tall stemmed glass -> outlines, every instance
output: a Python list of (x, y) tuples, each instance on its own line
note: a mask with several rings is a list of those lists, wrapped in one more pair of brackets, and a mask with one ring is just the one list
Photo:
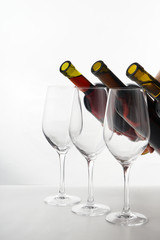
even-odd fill
[(104, 124), (104, 139), (107, 146), (109, 150), (116, 159), (121, 165), (123, 169), (124, 175), (124, 204), (123, 208), (121, 212), (117, 212), (111, 213), (105, 219), (109, 222), (122, 225), (131, 226), (141, 225), (147, 222), (147, 218), (143, 215), (138, 213), (131, 212), (130, 208), (129, 197), (129, 171), (131, 166), (133, 162), (144, 150), (148, 143), (150, 132), (149, 120), (146, 97), (142, 89), (134, 87), (136, 88), (123, 89), (125, 88), (117, 89), (110, 89), (107, 104), (105, 117)]
[(44, 200), (46, 204), (61, 206), (73, 205), (74, 204), (80, 202), (80, 200), (78, 197), (66, 195), (65, 188), (65, 159), (66, 155), (72, 144), (69, 134), (69, 126), (72, 103), (73, 95), (74, 88), (70, 87), (62, 86), (49, 86), (47, 90), (43, 116), (43, 122), (42, 126), (43, 132), (46, 138), (51, 145), (57, 152), (59, 156), (60, 166), (60, 182), (59, 191), (58, 195), (48, 197)]
[(102, 215), (110, 211), (109, 207), (101, 204), (94, 204), (93, 181), (93, 168), (95, 160), (98, 154), (104, 149), (105, 145), (103, 137), (103, 129), (102, 122), (104, 117), (106, 102), (106, 96), (107, 98), (106, 92), (104, 88), (96, 88), (88, 90), (88, 95), (84, 97), (84, 92), (86, 92), (86, 89), (80, 89), (76, 88), (74, 96), (71, 117), (70, 126), (69, 130), (71, 138), (74, 144), (77, 148), (80, 151), (87, 161), (88, 169), (88, 198), (86, 203), (79, 204), (72, 207), (72, 211), (78, 215), (91, 216), (95, 216)]

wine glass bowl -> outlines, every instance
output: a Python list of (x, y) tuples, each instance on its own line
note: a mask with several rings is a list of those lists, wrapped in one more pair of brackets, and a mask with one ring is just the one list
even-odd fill
[[(107, 110), (105, 119), (104, 128), (108, 130), (104, 132), (104, 138), (108, 148), (115, 157), (117, 159), (120, 161), (131, 161), (143, 152), (145, 148), (148, 143), (148, 139), (150, 135), (149, 119), (148, 114), (147, 108), (146, 101), (143, 90), (138, 88), (132, 88), (126, 89), (123, 88), (119, 89), (111, 89), (109, 95), (109, 101), (107, 106)], [(115, 149), (116, 142), (118, 144)]]
[(70, 196), (65, 193), (65, 158), (68, 151), (72, 145), (72, 142), (69, 135), (69, 127), (71, 110), (73, 95), (74, 88), (70, 87), (62, 86), (49, 86), (47, 90), (45, 104), (44, 108), (43, 117), (42, 129), (45, 137), (50, 144), (57, 152), (59, 156), (60, 164), (60, 182), (59, 191), (58, 195), (54, 196), (50, 196), (45, 199), (44, 202), (51, 205), (62, 206), (72, 205), (76, 203), (80, 202), (80, 198), (74, 196)]
[(145, 149), (148, 143), (150, 135), (150, 131), (149, 120), (146, 97), (144, 91), (140, 88), (134, 87), (136, 88), (128, 88), (110, 89), (109, 92), (106, 110), (104, 122), (104, 139), (107, 146), (109, 150), (115, 158), (121, 165), (123, 169), (124, 175), (124, 206), (121, 212), (111, 213), (105, 218), (109, 222), (117, 224), (130, 226), (141, 225), (147, 222), (147, 218), (143, 215), (138, 213), (133, 213), (130, 211), (129, 196), (129, 171), (131, 166), (133, 162)]
[(73, 206), (72, 209), (73, 212), (79, 215), (90, 216), (95, 216), (102, 215), (106, 213), (110, 210), (108, 206), (103, 205), (94, 203), (93, 184), (93, 168), (95, 160), (100, 152), (104, 149), (105, 145), (103, 137), (103, 127), (102, 123), (104, 116), (106, 104), (107, 97), (107, 93), (105, 89), (98, 87), (99, 88), (94, 87), (88, 94), (89, 95), (84, 95), (85, 89), (80, 88), (80, 89), (76, 88), (74, 94), (72, 110), (69, 131), (71, 139), (73, 143), (80, 152), (85, 158), (87, 160), (88, 172), (88, 196), (87, 203), (84, 203)]

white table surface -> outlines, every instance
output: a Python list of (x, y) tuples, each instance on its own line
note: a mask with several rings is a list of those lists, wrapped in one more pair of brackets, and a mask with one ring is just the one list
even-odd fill
[[(143, 226), (135, 227), (128, 227), (116, 226), (105, 221), (105, 216), (91, 217), (78, 216), (71, 212), (71, 207), (59, 207), (49, 206), (43, 203), (43, 200), (46, 196), (58, 193), (56, 189), (49, 186), (0, 186), (0, 240), (83, 240), (140, 240), (160, 240), (160, 188), (155, 187), (135, 188), (131, 188), (130, 192), (131, 202), (131, 209), (143, 213), (149, 218), (149, 222)], [(95, 188), (95, 202), (109, 205), (113, 211), (122, 209), (123, 199), (123, 188)], [(86, 201), (87, 193), (87, 188), (67, 188), (67, 193), (74, 195), (80, 196), (83, 201)]]

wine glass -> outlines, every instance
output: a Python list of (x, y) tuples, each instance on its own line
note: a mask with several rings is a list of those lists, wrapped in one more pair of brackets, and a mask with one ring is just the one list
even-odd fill
[[(88, 198), (86, 203), (78, 204), (72, 207), (72, 211), (78, 215), (91, 216), (95, 216), (102, 215), (110, 211), (110, 207), (100, 204), (94, 204), (93, 181), (93, 168), (95, 160), (98, 154), (104, 149), (105, 145), (103, 137), (103, 128), (102, 124), (104, 117), (107, 95), (106, 90), (103, 88), (97, 87), (99, 88), (93, 87), (95, 88), (89, 90), (82, 88), (76, 88), (74, 96), (69, 130), (71, 139), (73, 143), (80, 152), (85, 158), (87, 160), (88, 172)], [(88, 95), (84, 95), (84, 92), (88, 92)]]
[(56, 150), (59, 156), (60, 166), (60, 182), (59, 191), (58, 195), (54, 196), (50, 196), (45, 199), (44, 202), (51, 205), (63, 206), (72, 205), (80, 202), (80, 198), (74, 196), (70, 196), (65, 193), (65, 158), (68, 151), (72, 145), (72, 142), (69, 135), (69, 126), (71, 110), (73, 96), (73, 92), (74, 88), (70, 87), (62, 86), (49, 86), (47, 90), (43, 116), (43, 121), (42, 128), (44, 135), (53, 148)]
[(146, 97), (144, 91), (140, 88), (134, 87), (128, 88), (110, 89), (109, 92), (104, 122), (104, 139), (107, 146), (109, 150), (116, 159), (121, 165), (123, 169), (124, 175), (124, 204), (123, 208), (121, 212), (117, 212), (111, 213), (107, 215), (106, 220), (111, 223), (128, 226), (134, 226), (141, 225), (147, 222), (149, 220), (143, 215), (135, 212), (131, 212), (130, 208), (129, 199), (129, 171), (132, 164), (137, 157), (143, 152), (147, 145), (150, 135), (150, 129), (149, 120)]

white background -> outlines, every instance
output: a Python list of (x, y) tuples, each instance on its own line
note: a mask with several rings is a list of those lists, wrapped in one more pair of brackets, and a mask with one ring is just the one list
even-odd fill
[[(109, 0), (56, 0), (0, 0), (0, 7), (0, 184), (51, 184), (58, 187), (59, 181), (59, 163), (57, 154), (48, 143), (42, 134), (41, 125), (45, 94), (48, 85), (73, 85), (59, 71), (59, 67), (65, 60), (69, 60), (75, 65), (77, 69), (93, 83), (98, 82), (90, 71), (92, 64), (96, 61), (102, 59), (115, 74), (125, 83), (130, 82), (125, 75), (126, 68), (134, 61), (138, 62), (155, 77), (160, 68), (159, 56), (160, 52), (160, 4), (159, 0), (148, 1), (144, 0)], [(160, 157), (156, 152), (139, 158), (132, 167), (130, 185), (160, 185)], [(94, 186), (105, 186), (122, 185), (123, 180), (121, 167), (106, 149), (98, 156), (94, 170)], [(83, 156), (73, 147), (68, 153), (66, 161), (66, 186), (87, 186), (87, 165)]]

